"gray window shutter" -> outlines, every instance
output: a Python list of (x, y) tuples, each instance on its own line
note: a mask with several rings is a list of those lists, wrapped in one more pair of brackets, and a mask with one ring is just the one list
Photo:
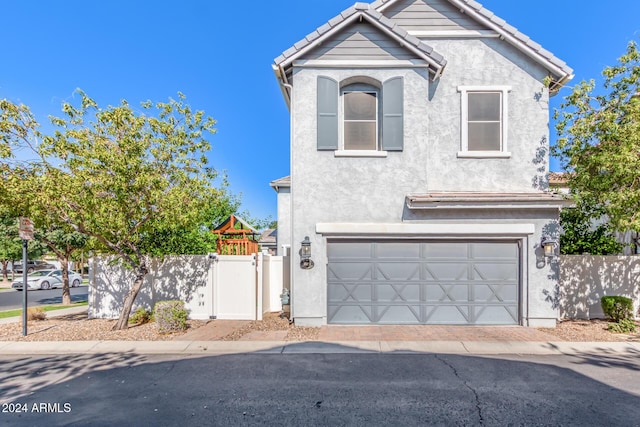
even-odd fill
[(382, 150), (391, 151), (403, 151), (403, 77), (395, 77), (383, 83), (382, 109), (383, 113), (382, 132)]
[(318, 76), (317, 93), (317, 150), (338, 150), (338, 82), (328, 77)]

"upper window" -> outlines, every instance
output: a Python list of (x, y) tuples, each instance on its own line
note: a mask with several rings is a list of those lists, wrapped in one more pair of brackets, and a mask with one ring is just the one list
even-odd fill
[(347, 90), (342, 91), (343, 111), (343, 150), (378, 150), (378, 96), (377, 92), (370, 89), (365, 91)]
[(509, 157), (511, 153), (507, 152), (507, 95), (511, 88), (504, 86), (483, 87), (479, 86), (462, 86), (457, 89), (461, 92), (462, 115), (461, 120), (462, 131), (461, 136), (461, 150), (458, 154), (459, 157)]
[(367, 77), (354, 77), (338, 82), (328, 77), (318, 76), (317, 122), (317, 150), (333, 150), (336, 156), (386, 156), (386, 151), (403, 151), (403, 78), (398, 76), (381, 83)]

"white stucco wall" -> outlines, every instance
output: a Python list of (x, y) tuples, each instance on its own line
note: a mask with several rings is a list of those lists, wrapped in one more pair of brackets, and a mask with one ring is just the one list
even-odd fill
[(291, 247), (291, 205), (290, 188), (286, 187), (282, 187), (278, 189), (277, 200), (277, 219), (278, 223), (277, 238), (277, 256), (285, 256), (287, 255), (282, 247), (288, 246)]
[[(449, 62), (442, 77), (433, 83), (426, 68), (349, 69), (345, 68), (295, 68), (293, 77), (292, 116), (291, 220), (292, 224), (292, 287), (293, 315), (299, 324), (319, 325), (326, 323), (326, 238), (315, 231), (318, 223), (353, 223), (454, 222), (495, 224), (497, 229), (503, 223), (534, 224), (535, 232), (531, 235), (506, 237), (522, 241), (524, 247), (522, 315), (524, 324), (534, 326), (555, 324), (557, 306), (552, 303), (556, 289), (557, 272), (548, 264), (541, 266), (537, 254), (542, 233), (557, 230), (557, 210), (529, 212), (518, 210), (503, 212), (443, 212), (436, 215), (411, 212), (404, 207), (406, 194), (439, 191), (538, 192), (545, 188), (548, 168), (548, 95), (542, 88), (543, 70), (514, 49), (505, 46), (497, 39), (468, 40), (427, 40)], [(368, 76), (381, 82), (401, 75), (404, 79), (404, 151), (388, 152), (385, 158), (336, 157), (333, 151), (317, 151), (316, 146), (316, 81), (319, 74), (339, 81), (355, 76)], [(508, 150), (513, 154), (507, 159), (479, 159), (459, 158), (461, 117), (459, 85), (509, 85)], [(311, 239), (315, 268), (307, 271), (299, 268), (299, 243), (306, 235)]]

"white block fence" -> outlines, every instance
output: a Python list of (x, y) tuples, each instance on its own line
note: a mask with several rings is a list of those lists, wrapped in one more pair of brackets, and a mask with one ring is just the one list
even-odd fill
[[(280, 295), (284, 286), (289, 288), (289, 257), (256, 254), (248, 256), (174, 256), (151, 260), (148, 273), (142, 288), (134, 304), (134, 312), (139, 306), (151, 311), (157, 301), (177, 299), (184, 301), (190, 317), (194, 319), (224, 319), (261, 320), (264, 313), (281, 311)], [(112, 258), (104, 257), (95, 257), (90, 261), (89, 278), (89, 318), (117, 318), (120, 314), (124, 297), (134, 280), (133, 273)]]

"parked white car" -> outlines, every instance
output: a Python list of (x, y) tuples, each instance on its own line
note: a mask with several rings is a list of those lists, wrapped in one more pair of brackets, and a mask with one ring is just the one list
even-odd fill
[[(44, 290), (56, 288), (62, 288), (63, 284), (62, 277), (62, 269), (57, 269), (55, 270), (40, 270), (28, 275), (27, 280), (29, 290), (37, 290), (42, 289)], [(69, 272), (69, 285), (72, 287), (80, 286), (82, 279), (81, 275), (71, 270)], [(22, 278), (15, 280), (12, 284), (12, 288), (19, 291), (23, 290), (23, 280)]]

